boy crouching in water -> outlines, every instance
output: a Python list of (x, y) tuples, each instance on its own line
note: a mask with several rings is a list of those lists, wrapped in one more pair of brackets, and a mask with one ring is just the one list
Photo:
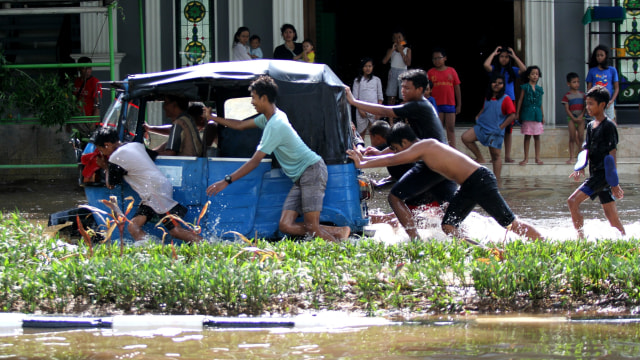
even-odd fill
[[(146, 240), (146, 233), (141, 229), (143, 225), (150, 221), (157, 221), (168, 215), (175, 215), (181, 218), (187, 214), (187, 208), (172, 199), (173, 188), (168, 178), (160, 171), (146, 151), (145, 146), (141, 143), (134, 142), (122, 144), (119, 140), (117, 130), (112, 127), (104, 127), (96, 130), (94, 137), (94, 144), (102, 155), (97, 158), (97, 164), (105, 170), (106, 186), (111, 189), (125, 179), (142, 200), (134, 216), (129, 223), (127, 229), (135, 241)], [(172, 237), (188, 242), (196, 242), (202, 240), (200, 236), (191, 231), (184, 228), (175, 220), (168, 218), (161, 222)]]
[[(624, 195), (619, 183), (616, 166), (616, 152), (618, 140), (617, 128), (614, 122), (605, 116), (605, 109), (610, 99), (608, 90), (602, 86), (595, 86), (586, 93), (586, 109), (593, 120), (588, 124), (583, 149), (587, 151), (590, 177), (585, 180), (579, 188), (574, 191), (567, 201), (574, 226), (578, 233), (579, 238), (584, 238), (584, 219), (579, 208), (580, 204), (588, 198), (594, 199), (598, 197), (601, 203), (605, 216), (611, 225), (619, 230), (621, 234), (625, 236), (625, 230), (619, 218), (614, 198), (622, 199)], [(582, 164), (576, 164), (576, 169), (570, 176), (577, 181), (585, 175), (586, 162)]]

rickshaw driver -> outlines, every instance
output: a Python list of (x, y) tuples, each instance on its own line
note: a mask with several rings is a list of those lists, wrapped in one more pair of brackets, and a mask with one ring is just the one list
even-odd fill
[[(209, 186), (206, 191), (208, 196), (216, 195), (226, 187), (254, 170), (266, 155), (273, 153), (281, 166), (283, 171), (294, 183), (284, 203), (279, 224), (279, 230), (286, 234), (298, 236), (310, 235), (320, 237), (328, 241), (334, 241), (347, 238), (351, 232), (348, 226), (340, 227), (321, 225), (319, 221), (328, 177), (327, 168), (323, 160), (305, 144), (290, 123), (285, 113), (276, 107), (275, 101), (278, 89), (274, 80), (268, 76), (261, 76), (250, 85), (252, 104), (260, 115), (250, 120), (238, 120), (209, 116), (210, 120), (237, 130), (243, 130), (251, 128), (262, 128), (263, 133), (259, 144), (251, 159), (234, 172), (223, 179)], [(300, 214), (304, 215), (302, 223), (295, 221)], [(206, 114), (211, 114), (210, 108)]]

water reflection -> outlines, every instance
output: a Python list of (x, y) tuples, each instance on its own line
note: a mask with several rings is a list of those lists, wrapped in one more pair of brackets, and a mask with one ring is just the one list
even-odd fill
[(611, 359), (636, 358), (640, 351), (640, 323), (586, 323), (544, 318), (506, 318), (497, 316), (450, 322), (428, 323), (307, 331), (296, 329), (250, 330), (158, 331), (135, 334), (121, 334), (113, 330), (88, 330), (51, 333), (27, 333), (20, 336), (0, 337), (0, 358), (59, 359), (206, 359), (387, 359), (407, 359), (411, 358), (430, 359)]

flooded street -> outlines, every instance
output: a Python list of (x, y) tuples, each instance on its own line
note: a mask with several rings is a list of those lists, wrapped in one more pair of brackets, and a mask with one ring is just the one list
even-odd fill
[[(503, 179), (500, 188), (501, 193), (516, 215), (536, 226), (546, 238), (559, 240), (568, 239), (576, 237), (565, 200), (580, 185), (567, 177), (552, 176), (548, 177), (539, 177), (512, 177)], [(18, 209), (25, 218), (46, 226), (49, 214), (86, 204), (84, 190), (72, 181), (50, 180), (52, 181), (25, 181), (1, 184), (0, 211), (7, 213)], [(640, 236), (640, 176), (625, 175), (621, 177), (620, 181), (625, 197), (617, 202), (619, 214), (627, 232), (627, 238)], [(581, 207), (585, 220), (586, 235), (588, 239), (607, 238), (621, 238), (620, 234), (608, 224), (598, 201), (587, 201)], [(505, 230), (478, 208), (474, 212), (463, 223), (463, 228), (476, 239), (498, 241), (505, 238)], [(373, 237), (389, 243), (408, 241), (406, 233), (401, 229), (384, 224), (378, 224), (370, 227), (377, 232)], [(421, 224), (420, 234), (424, 238), (432, 238), (441, 239), (445, 236), (439, 228), (439, 219), (429, 214), (418, 214)], [(374, 189), (374, 196), (368, 203), (370, 213), (387, 213), (391, 211), (387, 201), (387, 196), (392, 184)], [(386, 169), (367, 169), (366, 174), (372, 179), (377, 180), (387, 176)]]
[[(512, 177), (501, 179), (500, 192), (515, 214), (520, 218), (533, 224), (545, 238), (558, 240), (575, 239), (577, 235), (573, 227), (566, 200), (580, 184), (564, 176), (543, 176), (537, 177)], [(624, 198), (616, 202), (619, 215), (627, 233), (626, 237), (621, 236), (617, 230), (611, 227), (605, 217), (601, 206), (598, 200), (593, 201), (587, 200), (580, 207), (585, 219), (585, 234), (589, 240), (640, 237), (640, 176), (625, 175), (620, 177), (620, 184), (624, 191)], [(472, 238), (487, 241), (502, 241), (505, 237), (505, 230), (500, 226), (481, 209), (477, 207), (463, 223), (462, 227)], [(446, 236), (440, 229), (439, 219), (427, 214), (418, 214), (418, 218), (424, 220), (420, 232), (423, 239), (429, 238), (442, 239)], [(368, 202), (370, 213), (391, 213), (386, 197), (393, 184), (389, 184), (375, 190), (373, 199)], [(402, 229), (392, 228), (385, 224), (373, 225), (377, 233), (374, 237), (381, 240), (393, 238), (392, 242), (407, 241), (408, 237)], [(387, 176), (386, 169), (367, 169), (368, 176), (376, 180)], [(509, 233), (508, 239), (516, 238), (514, 234)]]
[[(640, 351), (640, 319), (593, 321), (575, 321), (567, 318), (571, 313), (553, 317), (515, 315), (440, 317), (393, 325), (314, 327), (268, 329), (184, 329), (172, 327), (134, 330), (110, 329), (67, 330), (61, 331), (26, 329), (5, 331), (0, 323), (0, 359), (66, 359), (73, 358), (114, 359), (268, 359), (478, 359), (617, 359), (636, 358)], [(501, 192), (516, 214), (537, 226), (547, 238), (560, 240), (575, 237), (565, 201), (578, 184), (560, 177), (546, 178), (506, 178), (501, 187)], [(85, 204), (83, 189), (71, 182), (51, 181), (33, 181), (2, 184), (2, 211), (6, 213), (18, 209), (24, 217), (46, 226), (48, 214)], [(620, 215), (629, 237), (640, 237), (639, 179), (627, 176), (620, 179), (626, 197), (617, 203)], [(502, 240), (506, 234), (503, 229), (477, 209), (462, 225), (479, 240)], [(598, 201), (585, 203), (583, 207), (587, 232), (591, 238), (605, 237), (620, 238), (605, 220)], [(404, 231), (381, 225), (374, 237), (389, 243), (406, 241)], [(421, 234), (426, 238), (443, 238), (437, 219), (424, 216)], [(369, 203), (370, 211), (387, 212), (386, 194), (390, 190), (388, 186), (376, 190), (376, 195)], [(383, 177), (385, 172), (370, 174), (376, 179)]]
[(62, 180), (25, 180), (21, 181), (0, 184), (0, 210), (4, 213), (10, 213), (18, 210), (24, 218), (31, 220), (46, 227), (49, 214), (76, 207), (87, 203), (85, 197), (83, 188), (78, 186), (73, 180), (66, 181)]
[(253, 329), (207, 329), (200, 331), (175, 328), (130, 331), (106, 330), (81, 330), (50, 332), (26, 331), (22, 334), (0, 336), (0, 359), (67, 359), (71, 358), (112, 359), (384, 359), (600, 359), (621, 359), (636, 358), (640, 351), (640, 323), (625, 321), (592, 322), (570, 321), (563, 317), (520, 317), (490, 316), (486, 317), (452, 317), (429, 319), (423, 322), (406, 323), (395, 325), (333, 328)]

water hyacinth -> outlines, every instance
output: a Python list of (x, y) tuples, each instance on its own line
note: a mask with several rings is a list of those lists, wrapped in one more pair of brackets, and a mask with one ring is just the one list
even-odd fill
[(460, 240), (414, 241), (391, 245), (365, 238), (338, 243), (329, 243), (319, 239), (304, 241), (286, 239), (276, 242), (248, 239), (231, 242), (201, 243), (174, 247), (160, 244), (152, 244), (142, 247), (125, 246), (120, 254), (118, 246), (108, 242), (93, 244), (92, 255), (88, 244), (70, 245), (57, 237), (48, 238), (41, 227), (31, 224), (18, 213), (1, 214), (0, 226), (0, 308), (2, 312), (109, 314), (191, 314), (228, 315), (294, 314), (305, 310), (326, 309), (375, 313), (393, 311), (420, 313), (451, 313), (507, 311), (562, 311), (595, 308), (600, 305), (629, 310), (640, 303), (640, 243), (637, 239), (592, 241), (576, 240), (541, 242), (511, 241), (479, 247)]

